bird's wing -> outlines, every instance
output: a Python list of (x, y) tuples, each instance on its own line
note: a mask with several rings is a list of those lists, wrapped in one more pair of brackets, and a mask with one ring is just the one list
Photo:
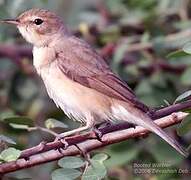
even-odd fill
[(79, 83), (85, 86), (96, 90), (110, 97), (121, 100), (130, 102), (138, 108), (145, 112), (148, 112), (148, 107), (142, 103), (138, 100), (133, 92), (128, 86), (128, 85), (116, 76), (111, 70), (102, 57), (97, 54), (86, 42), (79, 39), (75, 37), (70, 37), (67, 41), (67, 46), (66, 43), (57, 55), (58, 66), (66, 76), (74, 81)]

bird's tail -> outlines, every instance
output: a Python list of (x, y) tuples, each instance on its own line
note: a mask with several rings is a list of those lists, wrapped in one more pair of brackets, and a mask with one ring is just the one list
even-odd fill
[(118, 108), (114, 110), (115, 117), (117, 117), (125, 121), (139, 125), (153, 132), (159, 136), (163, 139), (179, 152), (181, 154), (186, 157), (188, 156), (188, 152), (185, 150), (184, 149), (176, 140), (171, 137), (164, 131), (152, 120), (151, 120), (149, 116), (148, 116), (144, 113), (138, 110), (134, 109), (132, 110), (131, 108), (131, 112), (127, 110), (129, 109), (128, 108), (124, 108), (124, 106), (118, 106)]
[(186, 157), (189, 155), (187, 151), (174, 139), (171, 137), (164, 131), (153, 121), (149, 119), (150, 120), (143, 120), (145, 121), (144, 123), (144, 127), (149, 130), (153, 132), (159, 136), (163, 139), (179, 152), (181, 154)]

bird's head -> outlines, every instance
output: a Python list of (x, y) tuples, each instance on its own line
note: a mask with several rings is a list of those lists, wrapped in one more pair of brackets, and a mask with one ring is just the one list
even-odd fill
[(59, 35), (67, 35), (68, 31), (66, 27), (65, 27), (61, 18), (54, 13), (48, 10), (40, 9), (31, 9), (27, 11), (26, 11), (20, 15), (15, 19), (9, 19), (1, 20), (0, 22), (2, 22), (16, 25), (23, 37), (29, 42), (36, 46), (46, 46), (55, 38), (59, 38)]

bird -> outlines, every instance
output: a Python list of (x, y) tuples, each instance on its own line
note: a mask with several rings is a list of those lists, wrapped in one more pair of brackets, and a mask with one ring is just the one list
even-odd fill
[(99, 124), (106, 122), (112, 123), (125, 122), (132, 124), (141, 126), (161, 137), (181, 154), (186, 157), (188, 153), (175, 139), (170, 136), (155, 123), (147, 114), (148, 107), (138, 100), (136, 96), (129, 86), (114, 73), (104, 59), (87, 42), (73, 35), (60, 16), (49, 10), (36, 8), (38, 9), (30, 9), (24, 12), (14, 19), (10, 19), (0, 20), (4, 23), (14, 24), (26, 41), (33, 45), (33, 65), (43, 81), (49, 96), (57, 106), (61, 108), (69, 118), (76, 120), (85, 125), (80, 127), (60, 134), (59, 137), (66, 137), (92, 128)]

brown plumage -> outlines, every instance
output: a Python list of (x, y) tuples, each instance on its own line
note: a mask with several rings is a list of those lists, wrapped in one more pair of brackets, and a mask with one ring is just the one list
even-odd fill
[[(119, 79), (119, 77), (113, 73), (102, 57), (97, 54), (88, 44), (81, 40), (80, 40), (73, 36), (71, 37), (67, 39), (67, 45), (63, 45), (63, 50), (58, 53), (58, 66), (67, 77), (85, 86), (96, 90), (110, 97), (115, 99), (127, 101), (132, 104), (136, 107), (146, 112), (149, 108), (138, 100), (133, 92), (126, 83)], [(72, 54), (72, 57), (69, 56)]]

